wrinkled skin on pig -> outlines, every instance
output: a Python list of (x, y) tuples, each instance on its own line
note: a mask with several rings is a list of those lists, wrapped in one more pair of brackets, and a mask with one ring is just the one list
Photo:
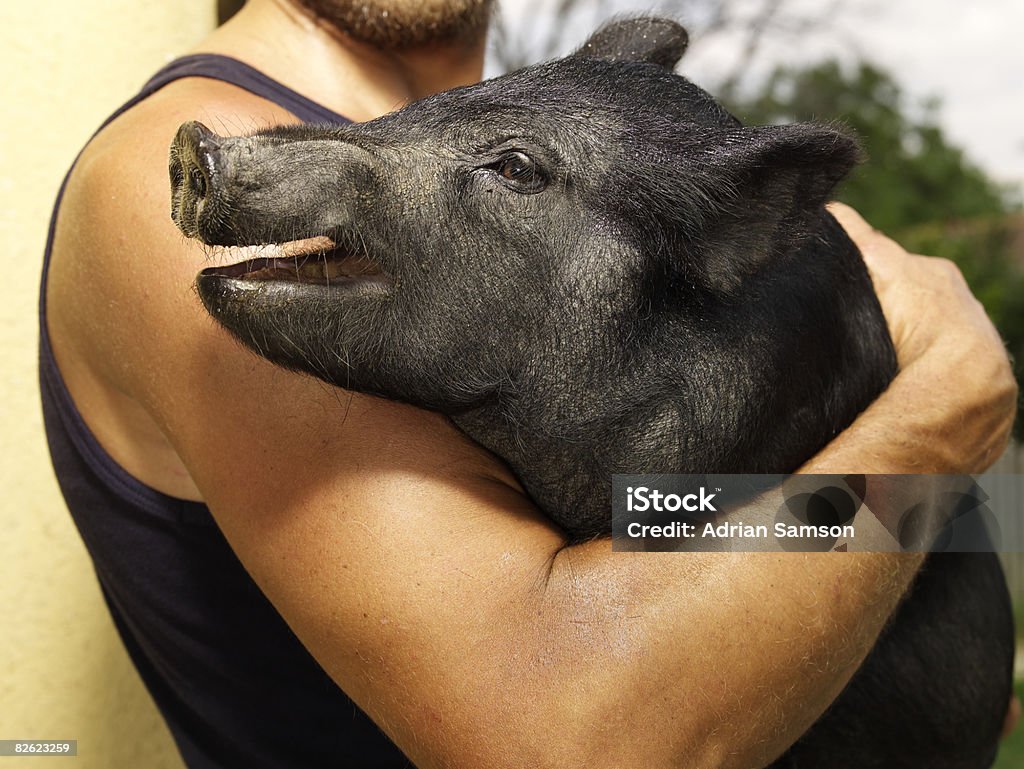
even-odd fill
[[(744, 127), (703, 91), (671, 70), (686, 46), (686, 31), (666, 20), (640, 19), (606, 26), (573, 56), (415, 102), (377, 120), (349, 127), (279, 127), (242, 138), (221, 138), (195, 123), (182, 126), (171, 152), (172, 215), (185, 234), (211, 244), (269, 246), (242, 265), (205, 270), (196, 281), (201, 299), (214, 317), (254, 351), (284, 366), (316, 375), (337, 385), (441, 411), (478, 442), (506, 459), (538, 505), (576, 541), (609, 533), (611, 474), (643, 472), (789, 472), (821, 448), (883, 390), (895, 372), (895, 356), (877, 300), (857, 250), (822, 205), (859, 158), (856, 143), (834, 128), (811, 125)], [(933, 557), (885, 636), (833, 708), (774, 767), (984, 767), (990, 764), (1008, 696), (1013, 634), (1002, 576), (994, 555)], [(961, 659), (980, 661), (968, 672)]]

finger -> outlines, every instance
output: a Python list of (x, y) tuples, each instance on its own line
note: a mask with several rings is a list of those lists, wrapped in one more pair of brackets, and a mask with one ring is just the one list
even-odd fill
[(900, 271), (905, 268), (908, 257), (907, 253), (900, 245), (872, 227), (856, 210), (842, 203), (834, 202), (828, 204), (828, 209), (858, 247), (878, 291), (898, 278)]
[(1021, 703), (1018, 697), (1014, 696), (1011, 700), (1005, 717), (1001, 735), (1001, 739), (1007, 738), (1017, 726), (1021, 716)]
[(869, 235), (876, 232), (866, 220), (854, 208), (842, 203), (835, 201), (828, 203), (827, 208), (840, 224), (855, 241), (860, 237)]

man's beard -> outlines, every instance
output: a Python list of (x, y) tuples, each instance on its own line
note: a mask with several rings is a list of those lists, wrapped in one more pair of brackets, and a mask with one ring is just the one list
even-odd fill
[(493, 0), (298, 0), (299, 3), (319, 18), (355, 39), (381, 49), (402, 50), (439, 44), (460, 43), (476, 43), (486, 31)]

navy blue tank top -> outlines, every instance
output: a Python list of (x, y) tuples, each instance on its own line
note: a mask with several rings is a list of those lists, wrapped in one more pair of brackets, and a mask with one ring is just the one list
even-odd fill
[[(89, 431), (70, 396), (53, 356), (46, 323), (45, 288), (58, 208), (66, 185), (66, 177), (55, 203), (45, 254), (40, 319), (39, 371), (45, 427), (54, 468), (68, 508), (92, 558), (107, 605), (130, 656), (169, 727), (189, 769), (395, 769), (412, 765), (319, 667), (244, 570), (203, 504), (170, 497), (143, 484), (114, 462)], [(233, 84), (280, 105), (304, 122), (342, 123), (350, 122), (235, 59), (203, 53), (178, 59), (159, 72), (103, 126), (170, 82), (187, 77), (206, 77)]]

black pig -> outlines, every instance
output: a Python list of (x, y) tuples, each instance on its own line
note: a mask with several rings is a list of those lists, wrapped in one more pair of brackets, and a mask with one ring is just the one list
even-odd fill
[[(358, 127), (279, 127), (244, 138), (221, 138), (194, 122), (182, 127), (171, 150), (172, 216), (186, 235), (221, 245), (278, 244), (243, 264), (202, 271), (198, 292), (211, 314), (247, 345), (281, 365), (315, 374), (331, 383), (445, 412), (469, 436), (506, 459), (538, 505), (576, 541), (610, 532), (610, 475), (622, 472), (790, 472), (843, 428), (888, 385), (897, 364), (883, 318), (857, 249), (823, 208), (828, 194), (859, 158), (856, 143), (834, 128), (811, 125), (744, 127), (702, 90), (671, 71), (688, 42), (684, 30), (668, 20), (638, 19), (607, 25), (573, 56), (420, 101)], [(1008, 699), (1013, 646), (1008, 596), (995, 555), (932, 555), (904, 606), (836, 704), (774, 767), (979, 769), (991, 765)]]

